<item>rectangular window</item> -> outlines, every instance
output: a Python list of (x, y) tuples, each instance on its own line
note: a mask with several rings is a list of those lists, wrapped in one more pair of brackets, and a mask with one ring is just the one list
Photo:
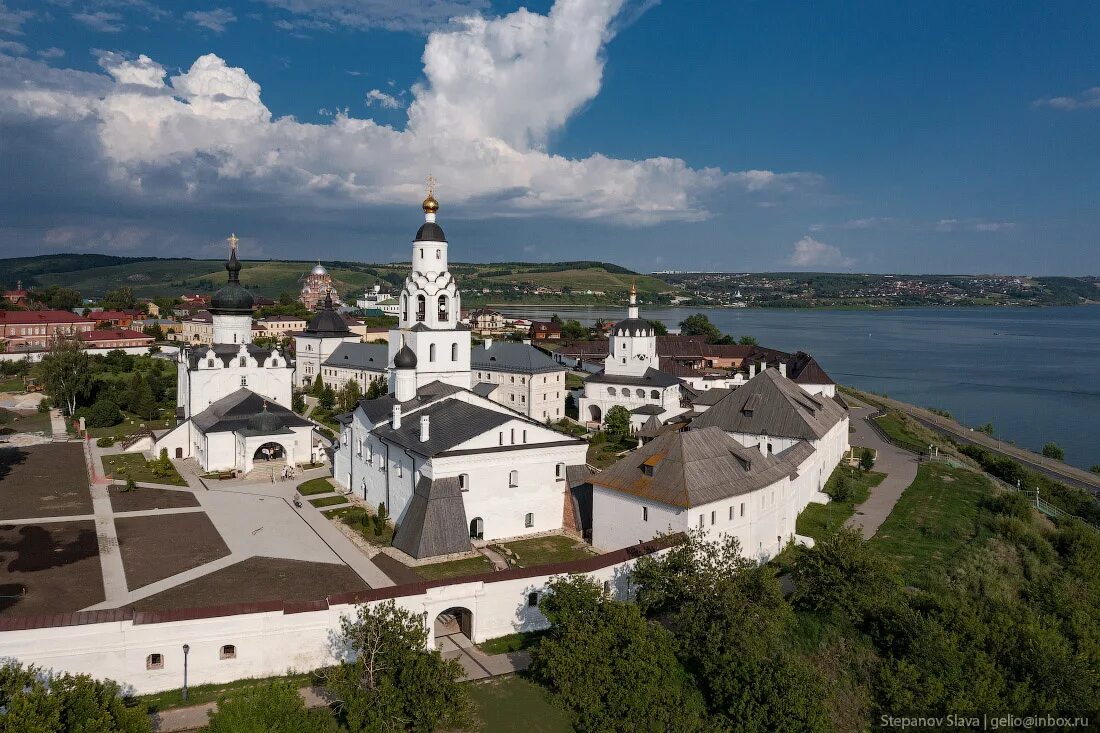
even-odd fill
[(713, 511), (711, 513), (711, 517), (710, 522), (712, 526), (716, 523), (716, 513), (717, 512)]
[(243, 376), (242, 376), (240, 380), (240, 386), (244, 387), (247, 386), (247, 377)]
[(705, 515), (701, 514), (699, 516), (698, 527), (699, 529), (703, 529), (705, 525)]
[(740, 516), (745, 516), (745, 503), (742, 502), (740, 505)]
[(533, 528), (534, 524), (533, 513), (527, 513), (525, 516), (525, 528)]
[(643, 513), (642, 511), (643, 517), (643, 521), (648, 521), (648, 507), (643, 507)]
[(734, 517), (734, 507), (731, 505), (729, 508), (729, 520), (733, 521)]

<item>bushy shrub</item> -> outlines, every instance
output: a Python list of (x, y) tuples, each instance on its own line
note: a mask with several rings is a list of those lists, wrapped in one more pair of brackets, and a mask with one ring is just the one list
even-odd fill
[(116, 438), (113, 436), (104, 436), (97, 439), (96, 444), (99, 447), (103, 448), (112, 447), (116, 442)]

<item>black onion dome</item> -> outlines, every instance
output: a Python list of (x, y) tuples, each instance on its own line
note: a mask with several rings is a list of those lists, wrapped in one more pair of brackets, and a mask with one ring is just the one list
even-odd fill
[(350, 334), (350, 329), (342, 317), (334, 310), (331, 298), (331, 291), (326, 296), (323, 307), (311, 320), (306, 329), (306, 333), (322, 336), (340, 336)]
[(446, 237), (441, 227), (434, 222), (425, 222), (417, 231), (414, 241), (424, 241), (447, 242)]
[(246, 315), (251, 313), (254, 305), (253, 295), (239, 283), (239, 273), (242, 266), (237, 258), (235, 249), (232, 249), (230, 258), (225, 264), (225, 269), (229, 272), (228, 284), (216, 292), (211, 300), (210, 312), (214, 314), (233, 315)]
[(616, 324), (613, 328), (613, 333), (620, 336), (643, 335), (653, 335), (654, 326), (648, 321), (638, 318), (628, 318)]
[(259, 412), (251, 416), (248, 421), (248, 428), (257, 433), (276, 433), (284, 428), (281, 418), (277, 415), (267, 410), (267, 403), (264, 401), (263, 409)]
[(397, 369), (415, 369), (417, 365), (417, 358), (414, 352), (406, 344), (397, 352), (394, 358), (394, 367)]

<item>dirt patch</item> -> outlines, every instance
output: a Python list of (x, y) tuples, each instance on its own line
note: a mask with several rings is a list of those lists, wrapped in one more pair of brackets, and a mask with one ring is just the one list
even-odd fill
[(0, 518), (16, 519), (91, 514), (93, 510), (82, 446), (78, 443), (58, 443), (33, 446), (0, 448)]
[(0, 525), (0, 579), (0, 616), (22, 616), (73, 612), (103, 601), (105, 597), (94, 521), (86, 520), (35, 525)]
[(121, 518), (117, 516), (114, 520), (129, 590), (133, 590), (231, 554), (229, 549), (204, 511), (189, 513)]
[(138, 487), (131, 491), (125, 491), (123, 486), (113, 485), (108, 488), (113, 512), (143, 511), (157, 509), (196, 507), (201, 505), (191, 491), (179, 491), (142, 487)]
[(160, 610), (273, 600), (296, 601), (317, 600), (336, 593), (365, 590), (369, 587), (354, 571), (344, 565), (260, 557), (253, 557), (134, 603), (137, 610)]
[(370, 559), (383, 573), (398, 585), (422, 582), (423, 578), (414, 569), (407, 566), (396, 559), (383, 552), (379, 552)]

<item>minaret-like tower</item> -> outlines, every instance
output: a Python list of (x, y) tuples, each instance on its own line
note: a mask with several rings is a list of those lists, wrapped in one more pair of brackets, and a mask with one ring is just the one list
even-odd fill
[(253, 295), (239, 283), (239, 274), (242, 267), (237, 257), (238, 238), (233, 233), (228, 239), (230, 247), (230, 256), (225, 265), (228, 275), (228, 284), (216, 292), (211, 301), (210, 311), (213, 317), (213, 343), (218, 344), (247, 344), (251, 342), (252, 330)]
[[(471, 333), (459, 321), (461, 297), (456, 284), (448, 269), (448, 245), (444, 232), (436, 221), (439, 204), (434, 197), (434, 181), (429, 179), (428, 195), (423, 202), (424, 223), (417, 232), (412, 245), (411, 269), (399, 297), (400, 306), (398, 327), (390, 332), (389, 361), (392, 366), (399, 349), (404, 345), (416, 355), (416, 383), (417, 389), (436, 380), (467, 389), (471, 387), (470, 374)], [(395, 385), (397, 376), (391, 365), (390, 384)]]
[(628, 317), (614, 326), (609, 337), (609, 355), (605, 362), (605, 374), (629, 376), (643, 376), (649, 368), (658, 368), (659, 364), (657, 354), (655, 330), (650, 322), (640, 318), (635, 285), (632, 282), (628, 310)]

